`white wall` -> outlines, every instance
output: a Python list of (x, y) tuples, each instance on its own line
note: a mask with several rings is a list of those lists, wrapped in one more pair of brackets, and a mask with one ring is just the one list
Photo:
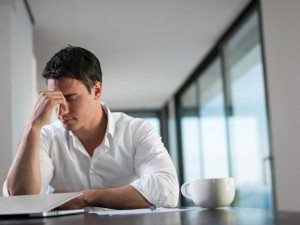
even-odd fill
[(261, 4), (263, 24), (263, 29), (267, 74), (271, 120), (273, 150), (275, 170), (275, 177), (277, 204), (279, 210), (291, 210), (300, 211), (300, 176), (298, 175), (300, 170), (300, 102), (299, 98), (300, 94), (300, 47), (299, 43), (300, 37), (300, 13), (300, 1), (296, 0), (261, 0)]
[(0, 121), (1, 126), (0, 137), (0, 186), (2, 186), (18, 144), (24, 125), (32, 107), (36, 91), (35, 57), (33, 53), (32, 26), (30, 21), (23, 1), (15, 0), (6, 1), (4, 0), (0, 3), (0, 66)]
[(32, 25), (24, 5), (23, 1), (15, 0), (14, 13), (12, 17), (12, 32), (11, 39), (12, 43), (11, 47), (12, 57), (12, 83), (11, 87), (12, 105), (13, 145), (13, 151), (16, 150), (24, 125), (30, 111), (31, 111), (36, 92), (36, 86), (35, 59), (33, 53), (33, 38)]
[(11, 39), (11, 16), (12, 12), (11, 7), (8, 3), (2, 2), (0, 4), (0, 50), (1, 48), (0, 55), (0, 112), (0, 122), (1, 126), (0, 135), (0, 187), (3, 182), (9, 166), (11, 157), (12, 141), (11, 108), (11, 92), (10, 94), (11, 86), (11, 51), (10, 47)]

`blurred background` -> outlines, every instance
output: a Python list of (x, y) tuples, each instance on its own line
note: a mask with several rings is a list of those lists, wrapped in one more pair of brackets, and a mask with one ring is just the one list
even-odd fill
[[(68, 45), (81, 46), (91, 51), (99, 58), (102, 67), (104, 92), (102, 99), (113, 111), (122, 111), (132, 116), (143, 118), (151, 122), (159, 133), (175, 164), (181, 184), (196, 178), (234, 177), (237, 191), (233, 206), (243, 207), (300, 211), (299, 194), (300, 178), (294, 174), (300, 169), (299, 157), (300, 109), (298, 101), (300, 78), (300, 65), (298, 61), (300, 47), (298, 41), (300, 37), (299, 16), (300, 2), (295, 0), (282, 1), (278, 0), (185, 0), (140, 0), (110, 0), (0, 0), (0, 123), (2, 127), (0, 134), (0, 184), (2, 185), (16, 151), (26, 120), (30, 113), (37, 91), (46, 89), (45, 81), (40, 77), (44, 67), (53, 54)], [(193, 205), (187, 199), (180, 198), (180, 206)]]

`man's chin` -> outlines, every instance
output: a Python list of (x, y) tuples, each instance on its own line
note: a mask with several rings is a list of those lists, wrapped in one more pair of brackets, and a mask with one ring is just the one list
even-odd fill
[(69, 131), (72, 131), (76, 130), (76, 124), (72, 123), (73, 121), (72, 122), (68, 121), (70, 122), (65, 122), (61, 121), (61, 122), (65, 129)]

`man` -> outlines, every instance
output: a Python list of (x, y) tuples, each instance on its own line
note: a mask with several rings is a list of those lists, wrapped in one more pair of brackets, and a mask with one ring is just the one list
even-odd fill
[[(176, 207), (178, 200), (179, 190), (176, 172), (173, 164), (160, 138), (150, 124), (140, 119), (135, 119), (123, 113), (112, 113), (104, 103), (100, 103), (102, 91), (102, 73), (99, 61), (92, 53), (83, 48), (68, 46), (55, 54), (47, 64), (44, 70), (43, 75), (47, 83), (48, 91), (43, 91), (38, 94), (32, 113), (28, 120), (15, 157), (4, 185), (4, 195), (16, 195), (60, 192), (81, 191), (83, 195), (67, 204), (63, 208), (82, 208), (86, 206), (97, 206), (113, 208), (143, 208), (151, 205), (169, 207)], [(54, 109), (59, 120), (46, 126)]]

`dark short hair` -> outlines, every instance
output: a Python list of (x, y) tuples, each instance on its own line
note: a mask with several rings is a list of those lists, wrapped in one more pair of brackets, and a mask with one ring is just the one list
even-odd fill
[(102, 82), (102, 73), (100, 63), (96, 56), (92, 53), (84, 48), (72, 46), (69, 45), (68, 47), (64, 48), (55, 54), (46, 65), (42, 75), (45, 79), (58, 79), (62, 77), (69, 77), (81, 81), (86, 87), (89, 92), (91, 92), (91, 89), (97, 81)]

